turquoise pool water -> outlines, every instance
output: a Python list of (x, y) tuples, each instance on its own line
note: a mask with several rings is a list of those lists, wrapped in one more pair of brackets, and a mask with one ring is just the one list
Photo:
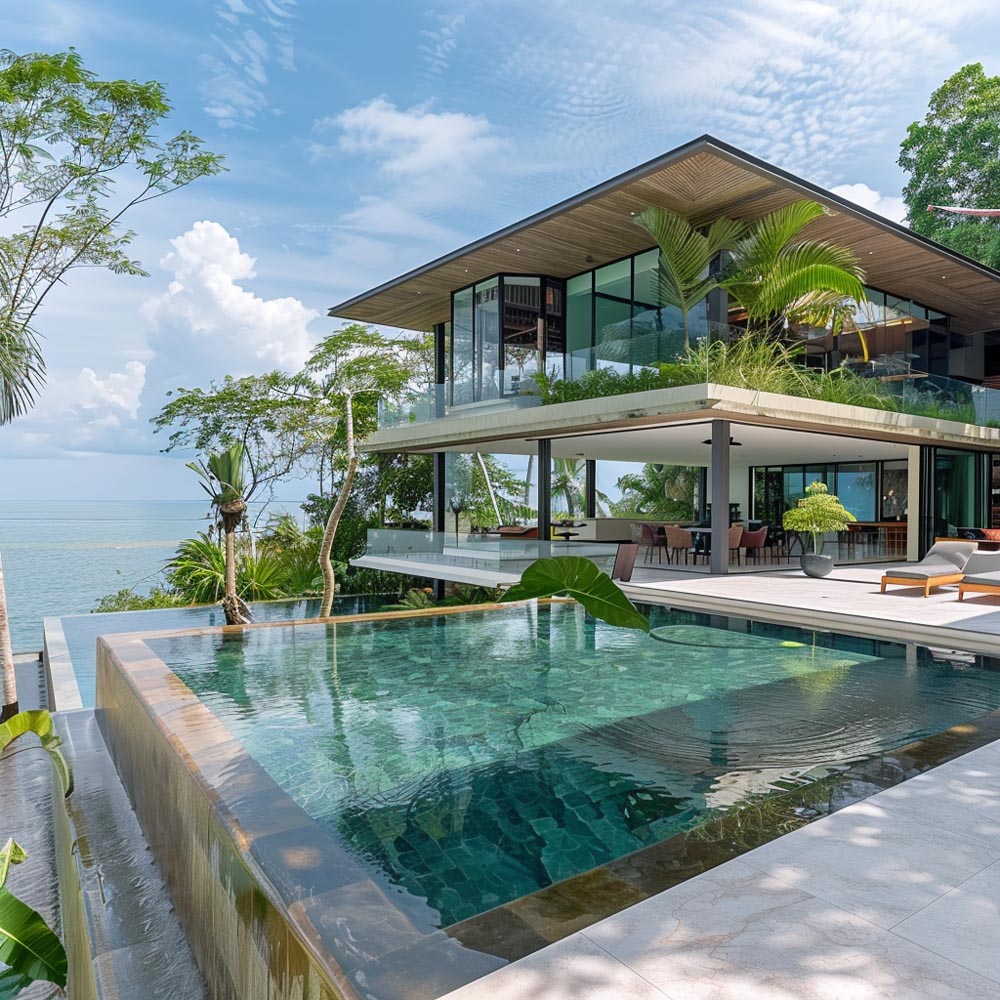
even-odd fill
[(574, 605), (528, 606), (501, 611), (327, 626), (317, 625), (152, 640), (148, 643), (242, 741), (269, 774), (386, 886), (426, 902), (443, 927), (671, 836), (775, 784), (841, 768), (1000, 707), (1000, 663), (983, 658), (660, 608), (648, 608), (657, 638), (596, 623)]
[[(98, 636), (172, 629), (200, 628), (225, 625), (225, 618), (220, 606), (216, 604), (204, 606), (64, 616), (60, 620), (84, 707), (93, 707), (95, 699), (96, 641)], [(251, 605), (256, 622), (305, 619), (316, 616), (319, 610), (319, 599), (292, 600), (260, 602)], [(353, 614), (374, 611), (397, 598), (390, 595), (355, 595), (335, 598), (333, 615)]]

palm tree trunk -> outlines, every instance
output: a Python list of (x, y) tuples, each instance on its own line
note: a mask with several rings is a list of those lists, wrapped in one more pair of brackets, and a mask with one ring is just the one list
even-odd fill
[(225, 596), (231, 599), (236, 597), (235, 539), (235, 529), (227, 523), (225, 529), (226, 566), (225, 573)]
[(345, 427), (348, 458), (348, 465), (341, 491), (328, 519), (320, 548), (319, 559), (324, 581), (324, 588), (319, 617), (324, 618), (330, 616), (335, 592), (335, 576), (331, 557), (332, 549), (341, 518), (346, 507), (359, 463), (357, 458), (354, 432), (352, 395), (347, 394), (345, 398)]
[(18, 703), (14, 663), (5, 595), (2, 562), (0, 562), (0, 673), (2, 677), (3, 698), (0, 707), (0, 723), (18, 713)]

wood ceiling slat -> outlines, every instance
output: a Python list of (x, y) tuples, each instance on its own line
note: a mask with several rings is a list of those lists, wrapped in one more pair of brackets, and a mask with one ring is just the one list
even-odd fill
[[(564, 278), (647, 248), (651, 241), (631, 215), (651, 203), (679, 212), (700, 225), (724, 214), (752, 220), (804, 196), (795, 185), (709, 150), (702, 150), (660, 170), (480, 247), (424, 273), (361, 299), (339, 315), (367, 322), (424, 330), (448, 318), (452, 290), (502, 271), (538, 273)], [(953, 315), (958, 333), (1000, 328), (1000, 280), (850, 212), (830, 201), (831, 214), (811, 223), (807, 234), (854, 247), (866, 271), (868, 283)]]

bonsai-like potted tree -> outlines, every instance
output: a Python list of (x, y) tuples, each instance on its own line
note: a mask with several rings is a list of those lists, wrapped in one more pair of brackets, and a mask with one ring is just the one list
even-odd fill
[(782, 525), (787, 530), (810, 534), (813, 540), (813, 552), (801, 555), (801, 568), (806, 575), (818, 578), (824, 577), (830, 573), (834, 564), (833, 557), (822, 553), (826, 533), (844, 531), (849, 523), (856, 521), (856, 517), (843, 507), (836, 495), (829, 494), (826, 483), (816, 481), (806, 487), (806, 497), (799, 500), (796, 507), (785, 512)]

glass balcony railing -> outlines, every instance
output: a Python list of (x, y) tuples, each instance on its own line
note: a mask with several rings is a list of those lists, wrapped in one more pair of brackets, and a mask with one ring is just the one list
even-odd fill
[[(597, 345), (550, 359), (548, 376), (564, 382), (588, 383), (582, 392), (571, 392), (561, 398), (576, 399), (626, 394), (649, 389), (708, 383), (961, 422), (970, 425), (1000, 427), (1000, 390), (919, 371), (917, 356), (902, 351), (865, 358), (851, 355), (830, 371), (820, 366), (829, 355), (809, 356), (809, 341), (786, 362), (767, 355), (774, 348), (770, 341), (748, 337), (743, 329), (701, 321), (690, 331), (687, 350), (683, 333), (676, 331), (623, 332), (604, 337)], [(453, 392), (454, 405), (445, 405), (447, 386), (434, 386), (424, 393), (413, 393), (399, 404), (379, 404), (379, 426), (384, 429), (456, 414), (475, 406), (529, 406), (561, 400), (542, 396), (532, 374), (498, 373), (491, 378), (485, 395), (467, 382), (456, 382)]]
[(393, 529), (368, 529), (365, 556), (411, 561), (415, 563), (413, 573), (420, 576), (420, 564), (428, 564), (518, 574), (537, 559), (555, 555), (572, 555), (591, 559), (601, 570), (611, 573), (618, 544), (561, 541), (543, 542), (531, 539), (520, 539), (468, 533), (463, 531), (440, 532)]

